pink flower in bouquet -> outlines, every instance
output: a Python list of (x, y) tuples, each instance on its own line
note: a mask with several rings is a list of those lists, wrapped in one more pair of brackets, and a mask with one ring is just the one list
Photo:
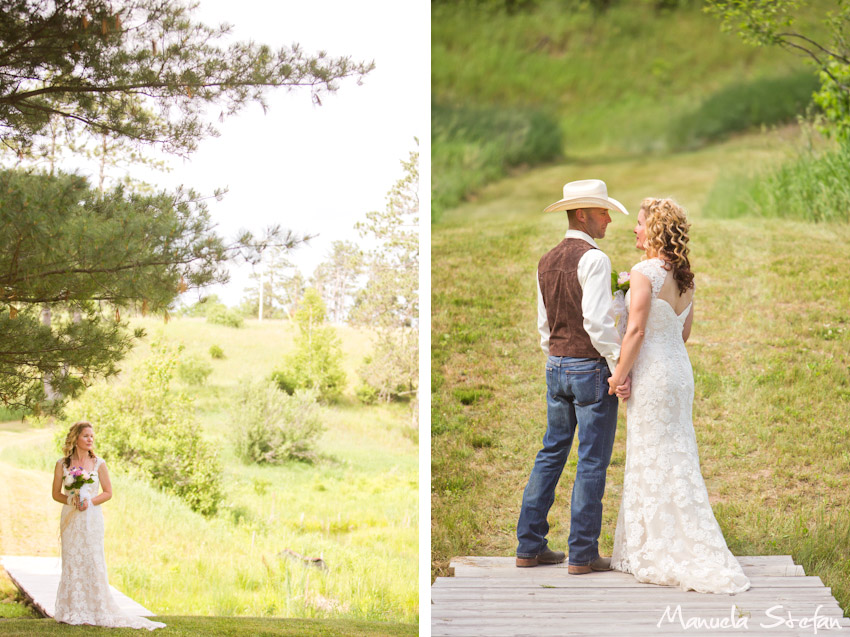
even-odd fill
[(628, 272), (620, 272), (617, 282), (619, 286), (621, 286), (630, 281), (630, 273)]

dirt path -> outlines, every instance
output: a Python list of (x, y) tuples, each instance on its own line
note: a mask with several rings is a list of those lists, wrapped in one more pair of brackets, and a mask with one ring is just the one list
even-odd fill
[[(49, 470), (40, 471), (18, 468), (0, 460), (0, 473), (4, 487), (0, 496), (0, 555), (59, 556), (58, 525), (60, 506), (50, 498), (52, 474)], [(20, 431), (5, 430), (0, 430), (0, 452), (17, 447), (30, 446), (34, 443), (50, 444), (51, 432), (46, 429), (31, 429)]]

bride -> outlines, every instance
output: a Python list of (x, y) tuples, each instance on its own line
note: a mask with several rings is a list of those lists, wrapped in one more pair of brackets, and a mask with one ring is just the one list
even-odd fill
[(729, 550), (714, 516), (701, 473), (692, 416), (694, 389), (693, 373), (685, 345), (693, 320), (694, 277), (688, 259), (688, 223), (683, 209), (670, 199), (646, 198), (642, 203), (635, 231), (638, 249), (644, 250), (647, 257), (632, 268), (626, 302), (629, 317), (618, 364), (608, 383), (613, 394), (631, 372), (631, 396), (627, 403), (627, 448), (623, 493), (617, 522), (611, 568), (633, 574), (638, 581), (709, 593), (737, 593), (749, 590), (750, 582)]
[[(104, 522), (101, 505), (112, 497), (111, 483), (105, 462), (93, 453), (94, 432), (90, 423), (81, 421), (74, 424), (67, 435), (63, 450), (63, 458), (56, 463), (52, 491), (53, 499), (63, 504), (60, 525), (62, 564), (61, 575), (56, 601), (54, 618), (59, 622), (114, 627), (144, 628), (151, 630), (166, 626), (162, 623), (125, 614), (113, 599), (108, 582), (103, 545), (104, 537)], [(66, 493), (61, 493), (64, 485)]]

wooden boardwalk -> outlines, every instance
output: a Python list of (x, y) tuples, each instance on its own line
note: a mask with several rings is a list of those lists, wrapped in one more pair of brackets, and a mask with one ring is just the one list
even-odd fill
[(621, 637), (659, 635), (779, 635), (812, 636), (850, 635), (850, 622), (819, 577), (806, 576), (801, 566), (794, 564), (790, 556), (752, 556), (738, 558), (753, 587), (745, 593), (734, 595), (703, 594), (636, 582), (632, 575), (611, 571), (570, 577), (565, 564), (516, 569), (513, 557), (457, 557), (450, 563), (454, 576), (437, 578), (431, 589), (431, 637), (526, 637), (566, 636)]
[[(2, 564), (13, 583), (17, 586), (32, 604), (46, 617), (53, 617), (55, 610), (55, 604), (61, 570), (61, 559), (56, 557), (10, 556), (1, 556)], [(110, 585), (113, 597), (122, 611), (128, 614), (138, 616), (153, 616), (154, 614)]]

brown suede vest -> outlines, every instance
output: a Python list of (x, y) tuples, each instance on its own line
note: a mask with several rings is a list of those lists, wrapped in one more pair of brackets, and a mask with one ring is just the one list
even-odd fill
[(590, 250), (596, 249), (584, 240), (576, 238), (565, 238), (561, 243), (541, 258), (538, 267), (538, 279), (547, 315), (550, 332), (549, 351), (550, 355), (582, 358), (600, 358), (600, 354), (593, 346), (589, 336), (583, 327), (582, 300), (582, 289), (578, 281), (577, 270), (579, 261), (584, 254)]

